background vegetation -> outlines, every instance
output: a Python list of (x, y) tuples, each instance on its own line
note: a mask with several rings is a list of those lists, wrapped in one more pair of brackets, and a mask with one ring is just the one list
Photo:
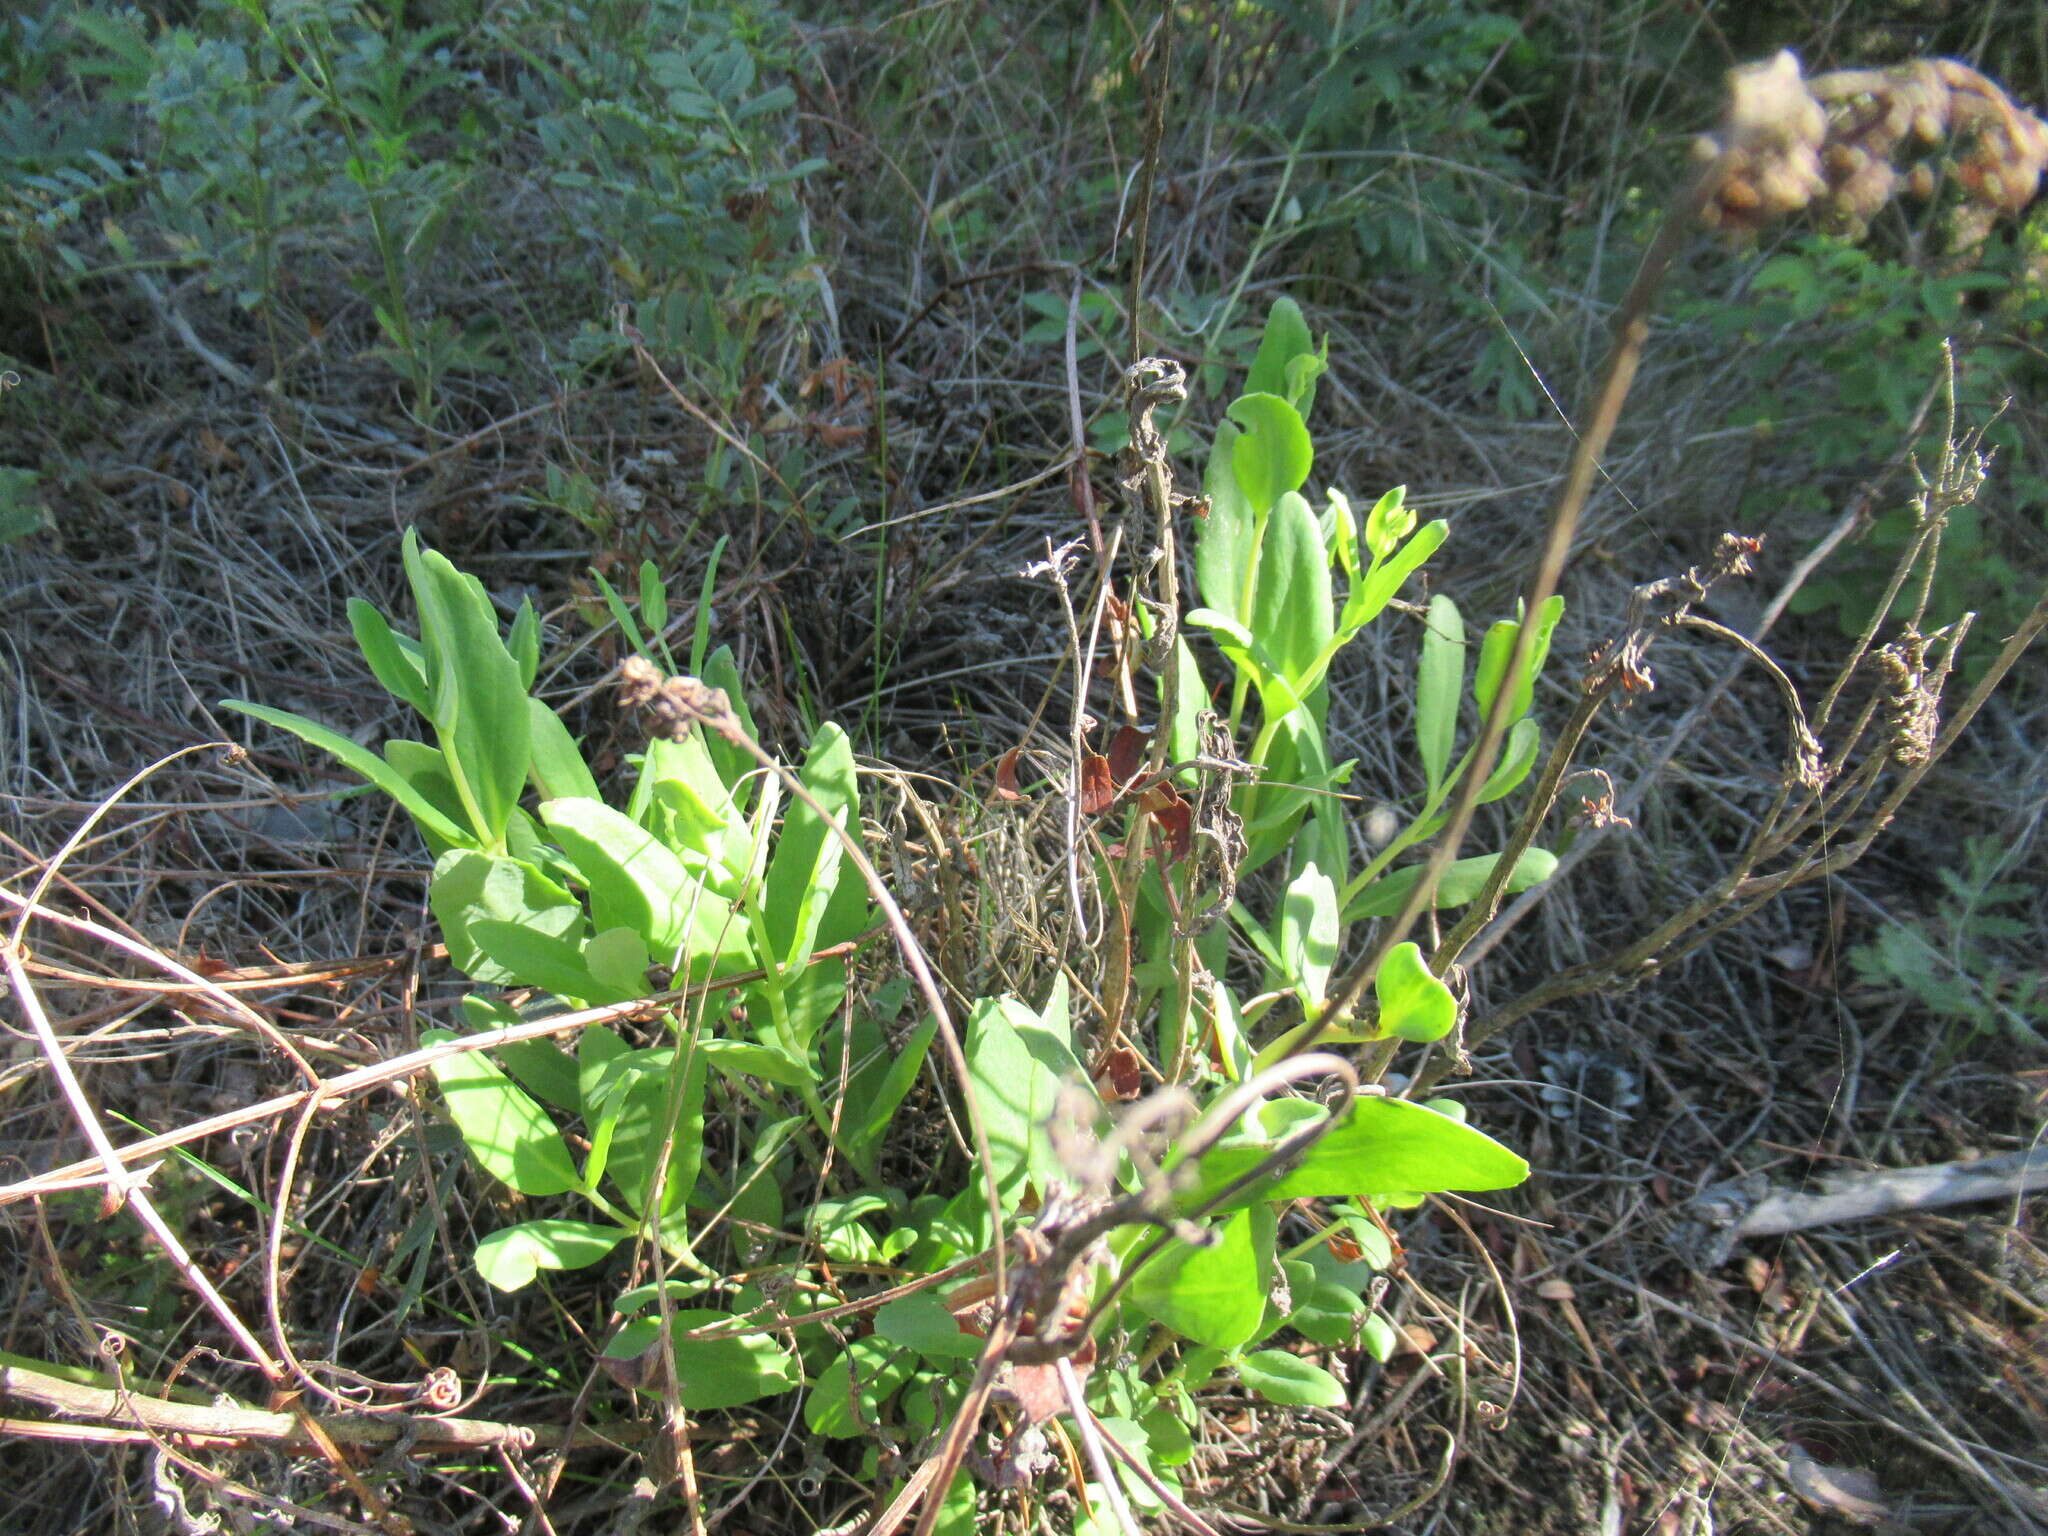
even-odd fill
[[(860, 764), (864, 840), (958, 998), (1048, 998), (1063, 968), (1060, 840), (1001, 793), (1004, 754), (1066, 728), (1068, 623), (1033, 563), (1120, 509), (1131, 342), (1187, 365), (1190, 398), (1160, 420), (1188, 488), (1284, 294), (1329, 347), (1314, 410), (1316, 481), (1450, 522), (1427, 577), (1331, 671), (1326, 732), (1366, 827), (1414, 812), (1420, 603), (1443, 591), (1479, 623), (1511, 612), (1626, 286), (1734, 65), (1793, 46), (1810, 70), (1956, 56), (2037, 104), (2048, 92), (2048, 21), (2014, 4), (1313, 4), (781, 6), (648, 0), (170, 0), (147, 6), (28, 0), (0, 20), (0, 643), (7, 916), (116, 785), (174, 750), (230, 739), (251, 755), (178, 757), (91, 824), (46, 902), (100, 929), (29, 928), (36, 987), (117, 1141), (257, 1103), (297, 1083), (230, 1004), (136, 955), (172, 955), (332, 1073), (392, 1057), (463, 1016), (426, 900), (431, 855), (409, 823), (290, 736), (217, 709), (229, 696), (299, 713), (369, 746), (417, 729), (349, 643), (351, 597), (414, 627), (406, 528), (476, 576), (501, 621), (536, 614), (535, 690), (567, 720), (603, 788), (626, 785), (647, 732), (610, 688), (652, 561), (682, 653), (702, 610), (758, 737), (794, 764), (834, 721)], [(1478, 1053), (1457, 1097), (1538, 1172), (1489, 1206), (1430, 1203), (1353, 1234), (1376, 1329), (1292, 1354), (1342, 1376), (1343, 1404), (1280, 1403), (1219, 1381), (1173, 1476), (1199, 1507), (1297, 1524), (1500, 1530), (1804, 1529), (1802, 1466), (1874, 1470), (1900, 1519), (1955, 1531), (2043, 1528), (2048, 1261), (2032, 1206), (1806, 1233), (1703, 1265), (1675, 1237), (1688, 1198), (1739, 1175), (1786, 1183), (2027, 1147), (2041, 1123), (2043, 687), (2023, 668), (1864, 865), (1793, 893), (1644, 985), (1551, 1007)], [(1939, 202), (1896, 204), (1860, 233), (1794, 220), (1752, 245), (1685, 248), (1580, 535), (1537, 717), (1553, 730), (1636, 585), (1701, 563), (1724, 528), (1766, 536), (1753, 579), (1716, 588), (1707, 611), (1766, 643), (1798, 685), (1823, 687), (1910, 537), (1911, 466), (1940, 456), (1944, 343), (1954, 350), (1957, 420), (1997, 452), (1987, 490), (1949, 524), (1930, 622), (1981, 613), (1963, 669), (1981, 668), (2041, 592), (2048, 495), (2043, 436), (2046, 216), (2036, 207), (1959, 250)], [(386, 1383), (449, 1368), (488, 1419), (656, 1424), (661, 1400), (594, 1368), (622, 1283), (601, 1268), (497, 1293), (468, 1260), (529, 1207), (480, 1174), (429, 1092), (401, 1087), (312, 1122), (294, 1166), (292, 1225), (265, 1254), (286, 1136), (269, 1122), (227, 1131), (160, 1164), (153, 1198), (230, 1305), (260, 1319), (273, 1266), (300, 1353)], [(240, 1507), (254, 1529), (403, 1517), (420, 1529), (625, 1530), (693, 1506), (740, 1529), (810, 1531), (857, 1519), (918, 1452), (907, 1396), (884, 1436), (833, 1433), (786, 1403), (707, 1413), (692, 1456), (425, 1449), (160, 1453), (152, 1444), (10, 1443), (9, 1530), (124, 1530)], [(1629, 828), (1551, 827), (1575, 867), (1471, 957), (1467, 1012), (1478, 1017), (1706, 891), (1769, 808), (1784, 750), (1772, 683), (1682, 635), (1659, 649), (1657, 693), (1596, 724), (1565, 809), (1609, 795)], [(86, 1189), (6, 1206), (3, 1361), (118, 1368), (196, 1396), (250, 1390), (213, 1352), (233, 1347), (140, 1229)], [(45, 1173), (80, 1151), (47, 1061), (16, 1019), (0, 1077), (9, 1179)], [(956, 1160), (938, 1054), (906, 1090), (890, 1186)], [(1005, 1529), (1082, 1524), (1063, 1469), (984, 1502)], [(882, 955), (851, 969), (888, 1049), (903, 1051), (919, 1011)], [(873, 1212), (841, 1207), (840, 1265), (894, 1265)]]

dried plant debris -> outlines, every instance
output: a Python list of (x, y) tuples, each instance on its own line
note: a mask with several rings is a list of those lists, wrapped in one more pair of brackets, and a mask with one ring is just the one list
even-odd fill
[(1929, 201), (1949, 182), (1959, 191), (1949, 217), (1948, 244), (1957, 251), (1979, 244), (1999, 214), (2017, 214), (2033, 200), (2048, 162), (2048, 123), (2014, 103), (1998, 85), (1967, 65), (1948, 59), (1920, 60), (1881, 70), (1842, 70), (1806, 79), (1794, 54), (1784, 50), (1772, 59), (1730, 72), (1728, 112), (1720, 132), (1700, 138), (1694, 152), (1703, 162), (1722, 166), (1701, 215), (1710, 226), (1751, 235), (1778, 218), (1813, 208), (1833, 227), (1858, 235), (1892, 199), (1905, 193)]

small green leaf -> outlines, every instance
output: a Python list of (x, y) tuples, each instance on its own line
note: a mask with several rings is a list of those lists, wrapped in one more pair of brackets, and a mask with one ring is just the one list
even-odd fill
[(295, 714), (240, 700), (225, 699), (220, 706), (288, 731), (326, 752), (399, 802), (427, 832), (453, 846), (475, 846), (478, 839), (474, 831), (450, 819), (391, 765), (364, 746), (320, 724)]
[(658, 567), (652, 559), (642, 560), (638, 575), (640, 611), (649, 635), (659, 637), (666, 626), (667, 620), (666, 588)]
[(717, 942), (728, 905), (703, 888), (705, 874), (693, 874), (680, 858), (646, 829), (599, 801), (578, 798), (543, 802), (539, 812), (582, 875), (590, 893), (592, 918), (598, 929), (624, 926), (640, 934), (653, 953), (664, 958), (689, 942), (692, 955)]
[(1146, 1433), (1153, 1461), (1161, 1467), (1179, 1467), (1191, 1460), (1196, 1447), (1186, 1427), (1172, 1411), (1162, 1406), (1154, 1408), (1143, 1415), (1139, 1422)]
[(1371, 569), (1363, 581), (1354, 585), (1346, 601), (1340, 622), (1345, 633), (1352, 633), (1369, 623), (1381, 613), (1406, 581), (1448, 537), (1449, 524), (1440, 519), (1427, 524), (1405, 543), (1394, 556)]
[(1453, 600), (1439, 593), (1428, 606), (1419, 664), (1414, 707), (1414, 724), (1418, 748), (1432, 801), (1442, 792), (1456, 734), (1464, 671), (1464, 624)]
[(566, 890), (525, 861), (485, 854), (472, 849), (456, 849), (442, 855), (435, 865), (429, 888), (429, 906), (441, 928), (451, 963), (475, 980), (489, 984), (541, 984), (537, 978), (512, 971), (486, 954), (472, 931), (476, 922), (499, 920), (562, 942), (580, 935), (584, 921), (582, 905)]
[[(512, 1042), (497, 1048), (493, 1054), (517, 1083), (544, 1102), (570, 1114), (581, 1115), (582, 1106), (576, 1060), (550, 1039), (539, 1038)], [(474, 1031), (486, 1031), (507, 1028), (522, 1022), (520, 1013), (505, 1003), (473, 994), (461, 1000), (464, 1014)]]
[(428, 694), (417, 642), (403, 641), (394, 632), (384, 614), (373, 605), (359, 598), (351, 598), (346, 606), (357, 644), (370, 668), (384, 689), (425, 716), (429, 711)]
[[(1489, 627), (1474, 678), (1474, 694), (1482, 720), (1493, 706), (1494, 698), (1504, 678), (1521, 626), (1516, 620), (1500, 620)], [(1533, 699), (1533, 688), (1547, 658), (1554, 630), (1563, 610), (1562, 596), (1552, 596), (1540, 610), (1527, 667), (1509, 704), (1507, 719), (1513, 723), (1526, 715)]]
[(1520, 785), (1534, 766), (1541, 739), (1541, 727), (1534, 719), (1523, 717), (1510, 728), (1501, 757), (1476, 798), (1476, 804), (1488, 804), (1500, 799)]
[(697, 1049), (707, 1055), (712, 1065), (732, 1076), (749, 1076), (800, 1091), (812, 1085), (814, 1078), (804, 1065), (793, 1060), (781, 1051), (756, 1043), (731, 1040), (700, 1040)]
[(1207, 515), (1196, 524), (1195, 555), (1197, 586), (1205, 605), (1231, 620), (1244, 619), (1244, 584), (1253, 567), (1255, 524), (1254, 512), (1238, 484), (1232, 464), (1235, 444), (1241, 434), (1233, 422), (1219, 422), (1204, 479), (1204, 494), (1208, 504)]
[(1305, 499), (1290, 490), (1278, 498), (1266, 523), (1250, 627), (1281, 675), (1298, 694), (1310, 681), (1308, 676), (1335, 631), (1328, 552), (1319, 522)]
[(857, 835), (859, 824), (856, 773), (849, 740), (839, 727), (827, 722), (815, 735), (800, 779), (831, 819), (830, 825), (802, 800), (792, 801), (765, 876), (762, 901), (769, 937), (777, 959), (785, 966), (799, 966), (809, 958), (840, 873), (843, 846), (831, 827), (851, 828)]
[(873, 1095), (864, 1105), (864, 1117), (855, 1129), (852, 1140), (857, 1147), (869, 1152), (879, 1146), (897, 1109), (916, 1081), (937, 1032), (937, 1019), (927, 1014), (913, 1029)]
[(1384, 1364), (1392, 1358), (1400, 1341), (1397, 1331), (1391, 1321), (1382, 1315), (1375, 1312), (1366, 1318), (1361, 1331), (1361, 1341), (1366, 1351), (1378, 1362)]
[(875, 1335), (936, 1360), (975, 1358), (981, 1352), (982, 1340), (962, 1330), (956, 1315), (931, 1291), (920, 1291), (886, 1304), (876, 1312), (874, 1322)]
[(1232, 467), (1237, 483), (1254, 515), (1266, 512), (1286, 493), (1298, 491), (1307, 479), (1313, 464), (1313, 443), (1299, 413), (1286, 400), (1272, 393), (1245, 394), (1229, 406), (1228, 414), (1243, 430), (1232, 445)]
[(1380, 497), (1368, 514), (1364, 525), (1363, 540), (1375, 566), (1390, 557), (1413, 529), (1417, 521), (1416, 514), (1405, 506), (1406, 485), (1394, 487)]
[(519, 1290), (531, 1282), (539, 1270), (572, 1270), (598, 1263), (630, 1235), (621, 1228), (567, 1220), (546, 1219), (529, 1222), (492, 1233), (478, 1244), (474, 1255), (477, 1272), (496, 1289), (507, 1292)]
[[(566, 1192), (581, 1187), (577, 1172), (562, 1139), (545, 1112), (481, 1052), (471, 1051), (433, 1061), (431, 1069), (441, 1089), (450, 1114), (472, 1155), (488, 1173), (522, 1194), (539, 1196)], [(459, 1038), (447, 1030), (429, 1030), (422, 1035), (422, 1044), (433, 1045)]]
[(916, 1355), (874, 1337), (855, 1340), (844, 1352), (836, 1355), (821, 1371), (805, 1403), (805, 1422), (813, 1433), (836, 1439), (850, 1439), (872, 1434), (880, 1418), (880, 1409), (914, 1372)]
[(1340, 1407), (1349, 1402), (1345, 1390), (1328, 1371), (1286, 1351), (1269, 1349), (1252, 1352), (1239, 1361), (1237, 1368), (1239, 1378), (1247, 1388), (1268, 1401), (1289, 1406)]
[(540, 635), (539, 620), (529, 597), (523, 597), (508, 634), (506, 645), (515, 662), (519, 684), (523, 692), (532, 688), (538, 672)]
[(1443, 981), (1429, 970), (1418, 944), (1408, 941), (1395, 946), (1383, 959), (1373, 981), (1379, 1009), (1379, 1037), (1426, 1043), (1445, 1037), (1457, 1023), (1457, 1007), (1453, 995)]
[(1287, 1319), (1288, 1326), (1312, 1341), (1330, 1348), (1352, 1348), (1369, 1309), (1364, 1301), (1353, 1291), (1334, 1281), (1314, 1279), (1293, 1288), (1294, 1309)]
[[(1530, 1167), (1520, 1156), (1484, 1134), (1410, 1101), (1374, 1097), (1357, 1101), (1346, 1120), (1313, 1145), (1298, 1167), (1258, 1196), (1269, 1201), (1304, 1198), (1374, 1197), (1389, 1193), (1477, 1192), (1513, 1187), (1526, 1179)], [(1212, 1170), (1210, 1164), (1230, 1149), (1225, 1148), (1205, 1158), (1202, 1173), (1205, 1185), (1226, 1167)]]
[(1300, 358), (1317, 364), (1315, 371), (1320, 373), (1320, 359), (1314, 340), (1297, 302), (1284, 296), (1276, 299), (1268, 315), (1259, 347), (1247, 376), (1246, 393), (1266, 393), (1289, 399), (1305, 420), (1314, 399), (1314, 373), (1309, 374), (1303, 398), (1297, 398), (1290, 386), (1290, 371)]
[(1206, 1248), (1175, 1241), (1137, 1272), (1130, 1286), (1131, 1302), (1146, 1314), (1196, 1342), (1232, 1351), (1254, 1336), (1266, 1311), (1267, 1278), (1271, 1270), (1273, 1217), (1268, 1207), (1239, 1210), (1214, 1229), (1217, 1240)]
[[(1401, 910), (1426, 866), (1416, 864), (1385, 875), (1361, 891), (1344, 909), (1343, 918), (1347, 924), (1370, 918), (1393, 916)], [(1456, 860), (1450, 865), (1437, 888), (1432, 905), (1439, 910), (1466, 904), (1478, 896), (1499, 855), (1491, 854)], [(1516, 894), (1548, 878), (1556, 869), (1557, 856), (1544, 848), (1526, 849), (1505, 886), (1509, 894)]]
[(969, 1017), (966, 1047), (970, 1089), (990, 1144), (994, 1173), (1006, 1207), (1012, 1208), (1023, 1197), (1025, 1180), (1034, 1162), (1042, 1166), (1050, 1160), (1044, 1129), (1053, 1111), (1059, 1087), (1058, 1075), (1041, 1064), (1029, 1050), (1011, 1016), (1012, 1010), (1024, 1019), (1032, 1019), (1031, 1011), (1011, 998), (980, 999)]
[[(670, 1315), (670, 1339), (680, 1400), (685, 1409), (695, 1413), (733, 1407), (789, 1392), (801, 1383), (799, 1364), (785, 1342), (772, 1334), (744, 1331), (742, 1321), (724, 1312), (688, 1308)], [(625, 1324), (603, 1350), (604, 1359), (633, 1360), (660, 1346), (661, 1319), (643, 1316)], [(731, 1329), (695, 1339), (682, 1335), (729, 1324)]]
[(531, 777), (543, 799), (581, 798), (602, 799), (599, 790), (574, 739), (557, 714), (538, 697), (529, 697), (528, 704), (530, 719)]
[(619, 1002), (641, 994), (636, 992), (624, 997), (606, 994), (584, 965), (581, 945), (519, 923), (479, 917), (469, 924), (468, 938), (489, 962), (489, 969), (519, 985), (540, 987), (562, 999), (584, 1002)]
[(619, 927), (605, 930), (592, 937), (583, 945), (582, 962), (598, 989), (593, 1001), (622, 1002), (649, 995), (653, 991), (646, 977), (652, 957), (639, 934), (628, 928)]
[(1334, 883), (1311, 862), (1290, 884), (1283, 899), (1279, 948), (1284, 968), (1284, 981), (1295, 989), (1305, 1011), (1312, 1012), (1321, 1007), (1336, 956), (1340, 934), (1337, 895)]
[(481, 842), (489, 849), (502, 845), (505, 829), (526, 781), (530, 758), (530, 714), (519, 665), (500, 636), (495, 608), (479, 581), (462, 573), (437, 552), (421, 549), (415, 532), (408, 529), (402, 553), (419, 611), (429, 711), (452, 775)]

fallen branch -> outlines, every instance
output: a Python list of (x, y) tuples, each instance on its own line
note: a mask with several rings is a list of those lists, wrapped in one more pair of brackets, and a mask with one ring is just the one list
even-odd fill
[[(190, 1435), (218, 1441), (273, 1441), (314, 1452), (319, 1446), (310, 1414), (259, 1410), (232, 1402), (206, 1405), (170, 1401), (84, 1385), (17, 1366), (0, 1367), (0, 1395), (34, 1403), (51, 1412), (105, 1423), (56, 1426), (45, 1421), (0, 1418), (0, 1433), (93, 1440), (109, 1438), (106, 1430), (126, 1431), (131, 1427), (161, 1435)], [(316, 1428), (338, 1446), (382, 1446), (404, 1442), (411, 1450), (442, 1452), (497, 1448), (526, 1449), (542, 1442), (558, 1446), (564, 1442), (560, 1426), (516, 1424), (471, 1419), (385, 1416), (321, 1417)], [(634, 1423), (605, 1428), (580, 1426), (567, 1437), (568, 1450), (632, 1449), (646, 1437), (650, 1426)]]
[(1703, 1191), (1688, 1204), (1689, 1224), (1681, 1245), (1693, 1251), (1698, 1268), (1713, 1268), (1726, 1261), (1737, 1242), (1746, 1238), (1783, 1234), (1822, 1226), (1990, 1199), (2007, 1199), (2048, 1187), (2048, 1146), (1988, 1159), (1868, 1172), (1828, 1179), (1824, 1189), (1809, 1194), (1773, 1188), (1759, 1176), (1725, 1182)]

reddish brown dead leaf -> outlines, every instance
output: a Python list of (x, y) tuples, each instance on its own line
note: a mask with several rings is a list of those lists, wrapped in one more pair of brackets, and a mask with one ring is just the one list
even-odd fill
[(1431, 1329), (1419, 1324), (1408, 1324), (1401, 1328), (1396, 1352), (1411, 1352), (1425, 1356), (1434, 1350), (1438, 1342), (1437, 1337)]
[(1162, 833), (1163, 843), (1162, 856), (1169, 865), (1184, 860), (1192, 850), (1193, 822), (1193, 809), (1170, 784), (1159, 784), (1146, 791), (1143, 803)]
[(1112, 650), (1120, 650), (1129, 628), (1130, 620), (1130, 606), (1114, 592), (1105, 594), (1105, 619), (1104, 630)]
[(1127, 785), (1141, 768), (1149, 741), (1149, 734), (1127, 723), (1118, 727), (1111, 739), (1107, 755), (1110, 773), (1117, 786)]
[(813, 418), (805, 423), (807, 429), (819, 444), (829, 449), (835, 449), (864, 440), (868, 434), (868, 428), (863, 425), (832, 423)]
[(1021, 749), (1013, 747), (1002, 755), (997, 764), (995, 776), (996, 796), (999, 800), (1022, 801), (1025, 797), (1020, 788), (1018, 769)]
[(1097, 1091), (1104, 1099), (1114, 1102), (1124, 1102), (1137, 1098), (1142, 1088), (1142, 1064), (1138, 1052), (1128, 1047), (1120, 1047), (1105, 1052), (1095, 1065), (1091, 1074)]
[(1087, 815), (1101, 815), (1115, 804), (1118, 794), (1111, 772), (1108, 758), (1097, 754), (1089, 753), (1082, 756), (1080, 780), (1080, 809)]

